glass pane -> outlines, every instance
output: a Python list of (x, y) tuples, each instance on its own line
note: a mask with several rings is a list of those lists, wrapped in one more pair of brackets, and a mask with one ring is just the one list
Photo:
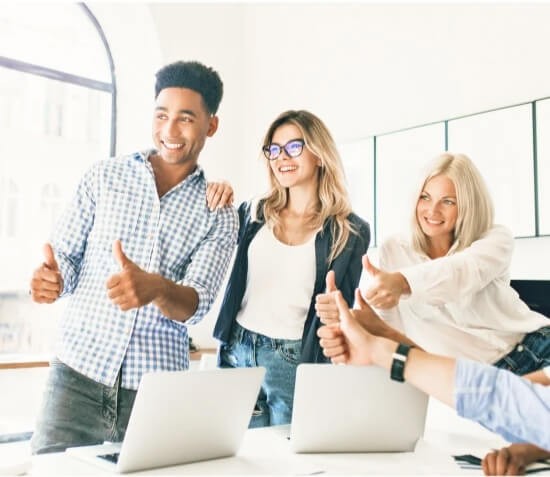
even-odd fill
[(449, 150), (466, 154), (475, 162), (487, 183), (495, 205), (495, 222), (504, 224), (512, 230), (515, 236), (531, 236), (535, 234), (534, 208), (534, 186), (531, 105), (525, 105), (481, 114), (456, 120), (449, 121), (448, 131), (449, 139)]
[(538, 170), (538, 189), (539, 211), (539, 233), (545, 235), (550, 235), (550, 187), (548, 186), (550, 183), (550, 100), (536, 102), (537, 114), (537, 140), (538, 162), (537, 166)]
[(83, 172), (96, 160), (109, 158), (111, 118), (111, 94), (56, 81), (3, 68), (0, 77), (0, 136), (10, 140), (0, 141), (0, 283), (0, 352), (41, 352), (49, 349), (54, 328), (63, 303), (52, 306), (41, 306), (31, 303), (28, 296), (29, 281), (33, 271), (42, 261), (42, 244), (47, 241), (56, 219), (72, 195)]
[(0, 55), (17, 60), (42, 66), (84, 77), (111, 83), (111, 73), (105, 49), (96, 29), (82, 9), (76, 4), (67, 2), (57, 3), (30, 3), (12, 2), (2, 2), (0, 10)]
[(411, 214), (415, 208), (419, 183), (426, 164), (434, 157), (444, 150), (444, 123), (439, 123), (377, 137), (377, 205), (378, 245), (389, 235), (397, 233), (408, 233), (410, 229)]
[(371, 245), (374, 245), (374, 151), (373, 147), (374, 141), (372, 137), (364, 140), (358, 141), (351, 143), (340, 145), (339, 150), (342, 158), (345, 171), (348, 188), (354, 212), (369, 223), (371, 227)]

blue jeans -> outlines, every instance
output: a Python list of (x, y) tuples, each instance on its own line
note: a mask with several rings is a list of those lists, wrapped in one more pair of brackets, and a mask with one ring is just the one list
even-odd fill
[(262, 366), (266, 368), (266, 372), (249, 427), (262, 427), (276, 425), (289, 424), (291, 420), (294, 393), (296, 370), (301, 354), (301, 340), (274, 339), (245, 329), (235, 322), (229, 342), (220, 347), (219, 363), (221, 367), (251, 367)]
[(496, 362), (493, 366), (509, 370), (518, 375), (523, 375), (537, 370), (550, 365), (550, 326), (546, 326), (537, 330), (527, 334), (521, 342), (517, 344), (511, 352)]
[(64, 451), (67, 447), (100, 444), (107, 440), (113, 442), (122, 441), (125, 433), (136, 392), (120, 388), (120, 376), (113, 387), (106, 386), (88, 378), (55, 359), (50, 364), (50, 370), (43, 398), (42, 408), (34, 434), (31, 441), (32, 454)]

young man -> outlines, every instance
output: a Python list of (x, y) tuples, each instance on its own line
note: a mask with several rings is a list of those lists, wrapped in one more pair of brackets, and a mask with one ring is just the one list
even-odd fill
[(489, 365), (464, 359), (455, 359), (431, 354), (419, 349), (370, 333), (387, 327), (362, 298), (361, 293), (355, 293), (359, 309), (350, 310), (340, 291), (332, 291), (338, 310), (338, 321), (323, 326), (317, 331), (324, 354), (334, 362), (364, 365), (377, 365), (390, 370), (392, 379), (404, 380), (448, 405), (455, 408), (460, 416), (476, 421), (512, 442), (529, 444), (516, 444), (497, 452), (489, 453), (483, 461), (484, 472), (488, 475), (516, 475), (524, 472), (527, 464), (541, 458), (550, 458), (550, 382), (549, 369), (540, 370), (525, 379), (505, 370)]
[(209, 310), (219, 289), (235, 245), (238, 229), (238, 216), (232, 206), (210, 211), (206, 203), (206, 180), (197, 160), (207, 138), (215, 134), (218, 124), (217, 112), (224, 86), (215, 71), (197, 62), (175, 62), (156, 72), (155, 105), (152, 132), (155, 149), (99, 162), (84, 175), (73, 200), (55, 229), (51, 242), (44, 247), (45, 261), (34, 273), (31, 283), (32, 299), (39, 303), (52, 303), (61, 296), (70, 295), (61, 323), (55, 358), (52, 362), (41, 415), (32, 442), (33, 453), (60, 451), (67, 447), (122, 440), (141, 376), (146, 372), (187, 369), (189, 360), (187, 325), (197, 323)]

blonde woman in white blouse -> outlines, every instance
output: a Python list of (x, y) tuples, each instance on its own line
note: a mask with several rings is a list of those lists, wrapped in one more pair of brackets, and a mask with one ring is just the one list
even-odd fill
[[(411, 235), (388, 238), (379, 249), (379, 268), (375, 267), (363, 256), (364, 278), (361, 293), (368, 302), (377, 309), (386, 322), (403, 332), (418, 345), (432, 353), (473, 359), (524, 374), (550, 365), (550, 321), (544, 316), (529, 309), (510, 285), (509, 269), (514, 245), (513, 236), (507, 228), (493, 224), (493, 205), (483, 179), (472, 161), (466, 155), (443, 153), (434, 160), (420, 186), (414, 210)], [(317, 295), (316, 310), (322, 322), (327, 323), (338, 320), (338, 312), (329, 293)], [(365, 327), (375, 334), (385, 335), (391, 328), (380, 324), (364, 323)]]
[(512, 234), (506, 227), (493, 224), (493, 205), (483, 178), (471, 160), (463, 154), (443, 153), (434, 160), (420, 188), (412, 222), (412, 234), (408, 237), (393, 237), (385, 241), (379, 249), (379, 269), (374, 267), (364, 258), (364, 267), (371, 277), (362, 294), (371, 305), (379, 309), (386, 320), (404, 331), (406, 335), (428, 351), (458, 357), (472, 358), (523, 374), (550, 365), (550, 320), (528, 308), (511, 286), (509, 272), (514, 243)]

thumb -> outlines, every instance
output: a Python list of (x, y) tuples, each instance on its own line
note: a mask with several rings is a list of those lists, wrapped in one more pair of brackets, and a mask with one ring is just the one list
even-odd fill
[(133, 263), (123, 252), (121, 243), (119, 239), (118, 239), (113, 242), (112, 250), (113, 254), (113, 255), (116, 261), (117, 261), (121, 268), (124, 268), (129, 265)]
[(375, 276), (379, 273), (380, 273), (380, 269), (379, 269), (372, 265), (367, 255), (363, 255), (362, 260), (363, 269), (367, 271), (370, 275)]
[(335, 291), (337, 290), (335, 280), (335, 272), (332, 270), (328, 271), (328, 272), (326, 276), (326, 293), (330, 293)]
[(43, 247), (43, 252), (45, 259), (45, 263), (47, 267), (51, 270), (57, 271), (58, 269), (58, 265), (55, 259), (55, 257), (53, 249), (50, 243), (46, 243)]
[(332, 295), (334, 295), (339, 312), (340, 324), (347, 328), (351, 320), (351, 314), (349, 310), (349, 307), (346, 301), (343, 297), (341, 291), (337, 291)]

